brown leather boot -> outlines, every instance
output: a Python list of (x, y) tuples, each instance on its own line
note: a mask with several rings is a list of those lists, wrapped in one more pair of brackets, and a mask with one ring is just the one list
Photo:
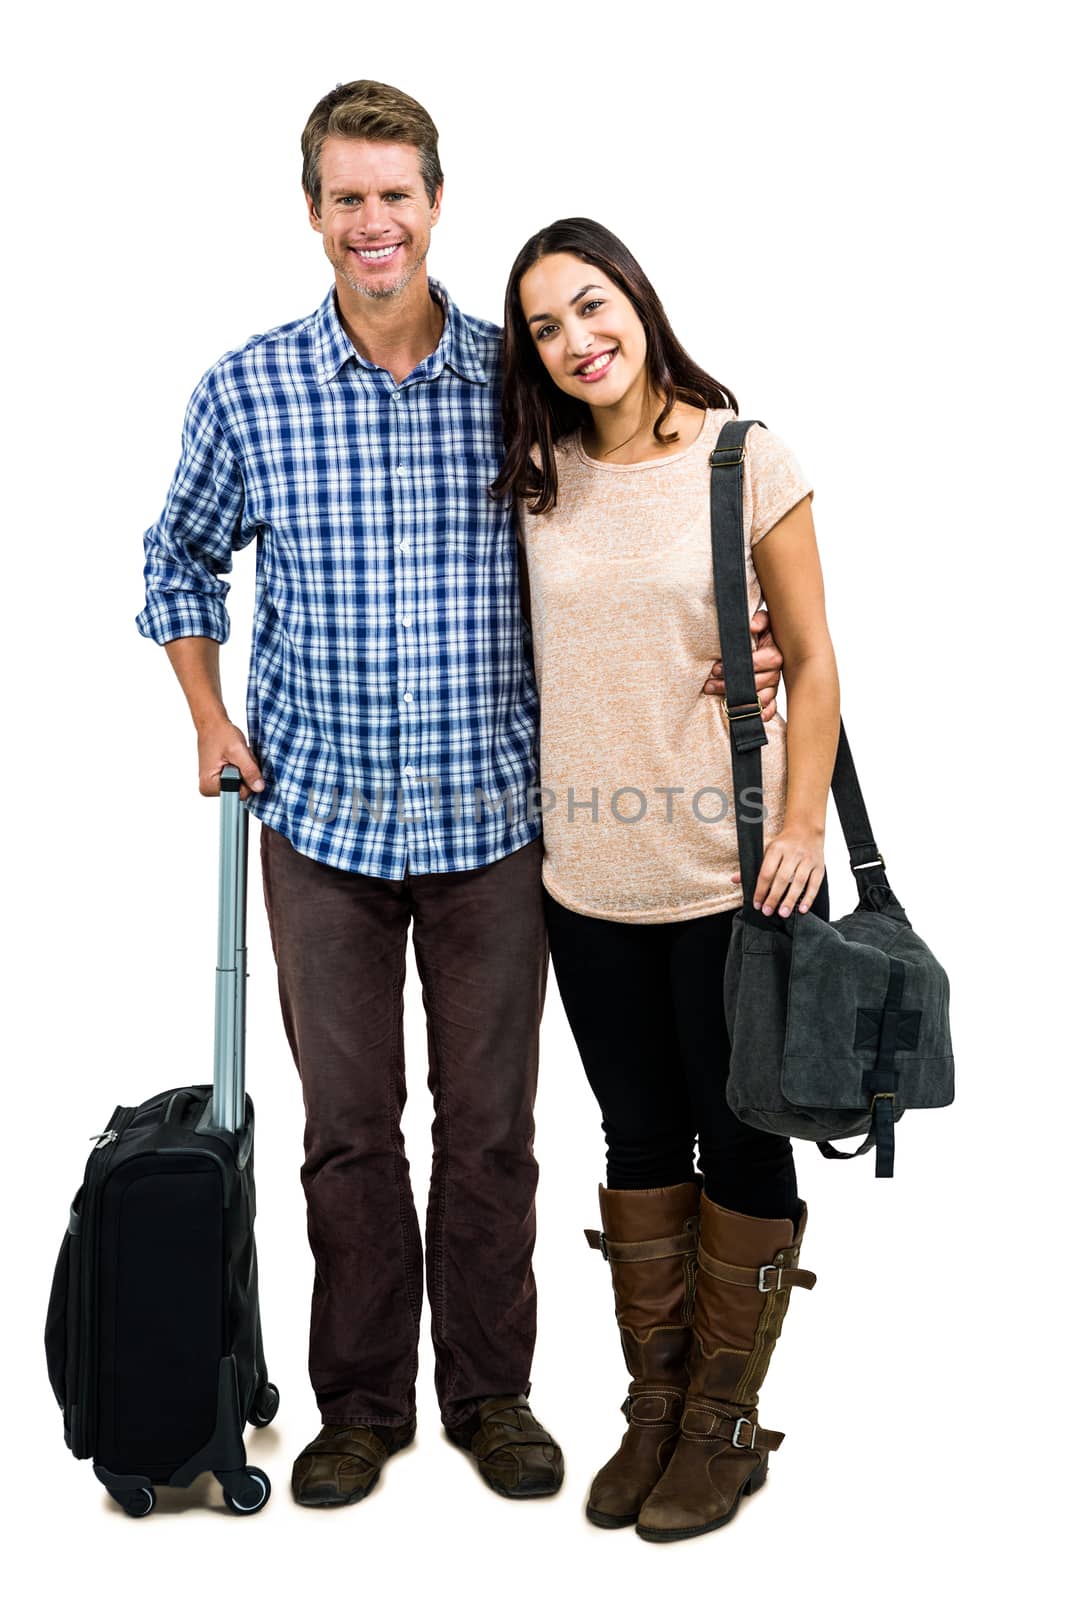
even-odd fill
[(754, 1493), (766, 1480), (769, 1451), (777, 1449), (785, 1436), (760, 1427), (755, 1407), (794, 1287), (812, 1288), (816, 1276), (796, 1266), (808, 1214), (802, 1205), (800, 1223), (753, 1218), (721, 1208), (701, 1195), (697, 1283), (689, 1364), (690, 1379), (679, 1438), (667, 1469), (642, 1506), (635, 1531), (650, 1541), (671, 1541), (692, 1537), (722, 1526), (734, 1516), (743, 1495)]
[(626, 1364), (632, 1379), (623, 1409), (628, 1426), (618, 1450), (594, 1478), (586, 1507), (586, 1516), (598, 1526), (612, 1528), (634, 1524), (642, 1504), (666, 1466), (678, 1434), (687, 1383), (686, 1361), (695, 1278), (698, 1183), (691, 1182), (657, 1190), (599, 1190), (603, 1232), (585, 1231), (590, 1245), (601, 1250), (611, 1265), (616, 1312)]

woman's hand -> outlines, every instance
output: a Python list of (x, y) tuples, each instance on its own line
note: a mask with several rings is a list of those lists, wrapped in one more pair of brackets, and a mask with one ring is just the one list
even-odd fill
[[(825, 875), (824, 850), (824, 830), (811, 825), (787, 824), (767, 846), (753, 896), (754, 907), (769, 916), (776, 910), (784, 917), (789, 915), (798, 904), (801, 914), (809, 909)], [(739, 871), (732, 876), (733, 883), (741, 883)]]

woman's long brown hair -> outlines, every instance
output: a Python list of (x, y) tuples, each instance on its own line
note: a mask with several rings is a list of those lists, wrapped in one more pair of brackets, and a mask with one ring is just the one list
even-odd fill
[[(530, 513), (539, 514), (555, 506), (558, 484), (553, 445), (560, 439), (579, 430), (590, 414), (586, 404), (558, 388), (544, 367), (523, 314), (519, 291), (522, 278), (537, 261), (550, 254), (570, 254), (600, 269), (630, 301), (643, 326), (647, 343), (647, 373), (651, 391), (663, 397), (663, 406), (654, 424), (654, 435), (661, 444), (678, 438), (661, 430), (677, 400), (705, 407), (739, 409), (735, 395), (693, 362), (674, 334), (657, 294), (634, 256), (610, 230), (587, 218), (560, 219), (532, 236), (520, 251), (510, 273), (506, 294), (503, 349), (503, 390), (502, 409), (505, 450), (504, 464), (490, 491), (495, 499), (515, 498), (528, 501)], [(536, 443), (542, 465), (540, 469), (530, 456)]]

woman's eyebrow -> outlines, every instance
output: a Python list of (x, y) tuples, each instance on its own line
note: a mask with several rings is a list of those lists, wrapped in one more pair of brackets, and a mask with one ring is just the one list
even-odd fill
[[(591, 290), (600, 288), (602, 286), (591, 284), (583, 287), (573, 296), (569, 302), (572, 306)], [(552, 320), (547, 314), (537, 314), (528, 318), (528, 325), (538, 322)]]

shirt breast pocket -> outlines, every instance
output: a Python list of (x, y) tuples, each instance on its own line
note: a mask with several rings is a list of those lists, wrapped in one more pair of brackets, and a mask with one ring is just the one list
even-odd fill
[(510, 527), (510, 515), (505, 503), (490, 498), (489, 489), (499, 471), (499, 462), (493, 455), (468, 451), (449, 451), (444, 458), (441, 476), (442, 496), (441, 506), (445, 547), (452, 553), (466, 561), (479, 564), (499, 554), (506, 530)]

